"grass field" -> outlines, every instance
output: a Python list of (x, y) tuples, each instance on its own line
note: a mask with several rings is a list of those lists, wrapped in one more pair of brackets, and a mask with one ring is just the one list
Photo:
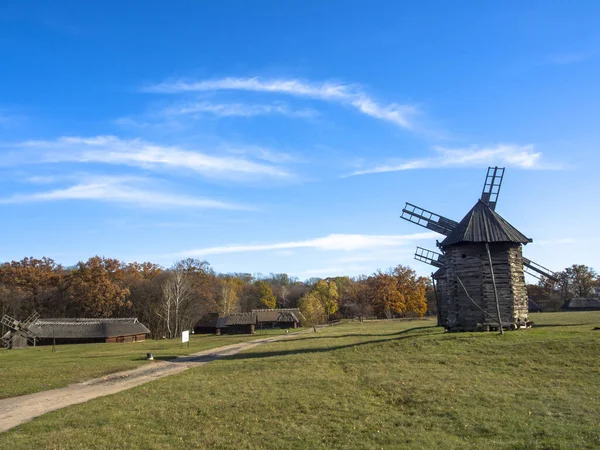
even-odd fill
[(57, 345), (54, 354), (51, 346), (31, 347), (25, 350), (0, 350), (0, 399), (20, 395), (66, 386), (71, 383), (83, 381), (116, 372), (131, 369), (150, 362), (145, 360), (146, 353), (151, 352), (158, 358), (164, 359), (206, 350), (217, 347), (255, 339), (271, 334), (281, 334), (283, 330), (258, 330), (254, 336), (244, 335), (219, 336), (209, 335), (191, 335), (190, 348), (185, 344), (182, 349), (180, 340), (150, 340), (140, 343)]
[(504, 337), (490, 333), (467, 333), (447, 334), (427, 321), (389, 321), (343, 324), (263, 346), (126, 391), (54, 412), (0, 435), (0, 448), (113, 448), (302, 449), (333, 448), (364, 449), (454, 449), (573, 449), (600, 448), (600, 331), (591, 331), (600, 324), (600, 312), (588, 313), (556, 313), (532, 315), (537, 327), (531, 330), (507, 333)]

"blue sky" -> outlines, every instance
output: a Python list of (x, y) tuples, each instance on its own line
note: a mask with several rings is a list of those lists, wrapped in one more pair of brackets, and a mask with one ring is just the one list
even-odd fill
[(535, 242), (525, 247), (527, 257), (556, 271), (577, 262), (600, 268), (598, 145), (600, 134), (600, 4), (596, 2), (349, 2), (287, 1), (157, 2), (6, 1), (0, 5), (0, 236), (0, 261), (46, 255), (67, 266), (96, 254), (127, 260), (151, 260), (167, 266), (180, 257), (205, 258), (220, 272), (285, 272), (301, 278), (367, 273), (406, 263), (425, 276), (432, 269), (411, 259), (416, 245), (434, 249), (438, 236), (398, 218), (405, 200), (459, 221), (479, 197), (488, 165), (507, 166), (497, 211)]

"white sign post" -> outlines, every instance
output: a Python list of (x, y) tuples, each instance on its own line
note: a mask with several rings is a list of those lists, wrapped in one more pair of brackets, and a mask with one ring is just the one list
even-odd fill
[(181, 336), (182, 342), (182, 346), (183, 348), (183, 343), (187, 342), (189, 348), (189, 330), (185, 330), (187, 331), (183, 331)]

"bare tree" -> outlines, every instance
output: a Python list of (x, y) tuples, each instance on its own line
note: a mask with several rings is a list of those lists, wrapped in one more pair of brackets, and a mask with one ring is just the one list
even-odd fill
[(227, 316), (237, 311), (239, 303), (239, 296), (242, 286), (241, 280), (231, 277), (219, 279), (218, 293), (219, 313), (224, 316)]
[(181, 332), (181, 325), (183, 320), (186, 316), (187, 309), (192, 299), (192, 291), (190, 282), (186, 277), (185, 269), (181, 265), (177, 265), (171, 269), (167, 278), (162, 287), (163, 299), (161, 306), (161, 312), (158, 314), (165, 320), (170, 339), (179, 336)]

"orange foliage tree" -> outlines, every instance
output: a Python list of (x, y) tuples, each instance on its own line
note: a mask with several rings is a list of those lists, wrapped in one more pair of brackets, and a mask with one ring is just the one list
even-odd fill
[(69, 276), (67, 294), (71, 302), (78, 305), (87, 316), (94, 317), (110, 317), (120, 308), (129, 306), (128, 296), (130, 292), (128, 288), (124, 286), (124, 271), (119, 260), (94, 256), (86, 262), (79, 262)]
[(426, 279), (423, 277), (418, 277), (414, 271), (408, 267), (400, 265), (386, 273), (379, 271), (372, 276), (368, 278), (367, 283), (369, 294), (371, 304), (375, 313), (379, 316), (391, 318), (397, 315), (403, 315), (409, 313), (415, 314), (421, 317), (427, 312), (426, 291)]

